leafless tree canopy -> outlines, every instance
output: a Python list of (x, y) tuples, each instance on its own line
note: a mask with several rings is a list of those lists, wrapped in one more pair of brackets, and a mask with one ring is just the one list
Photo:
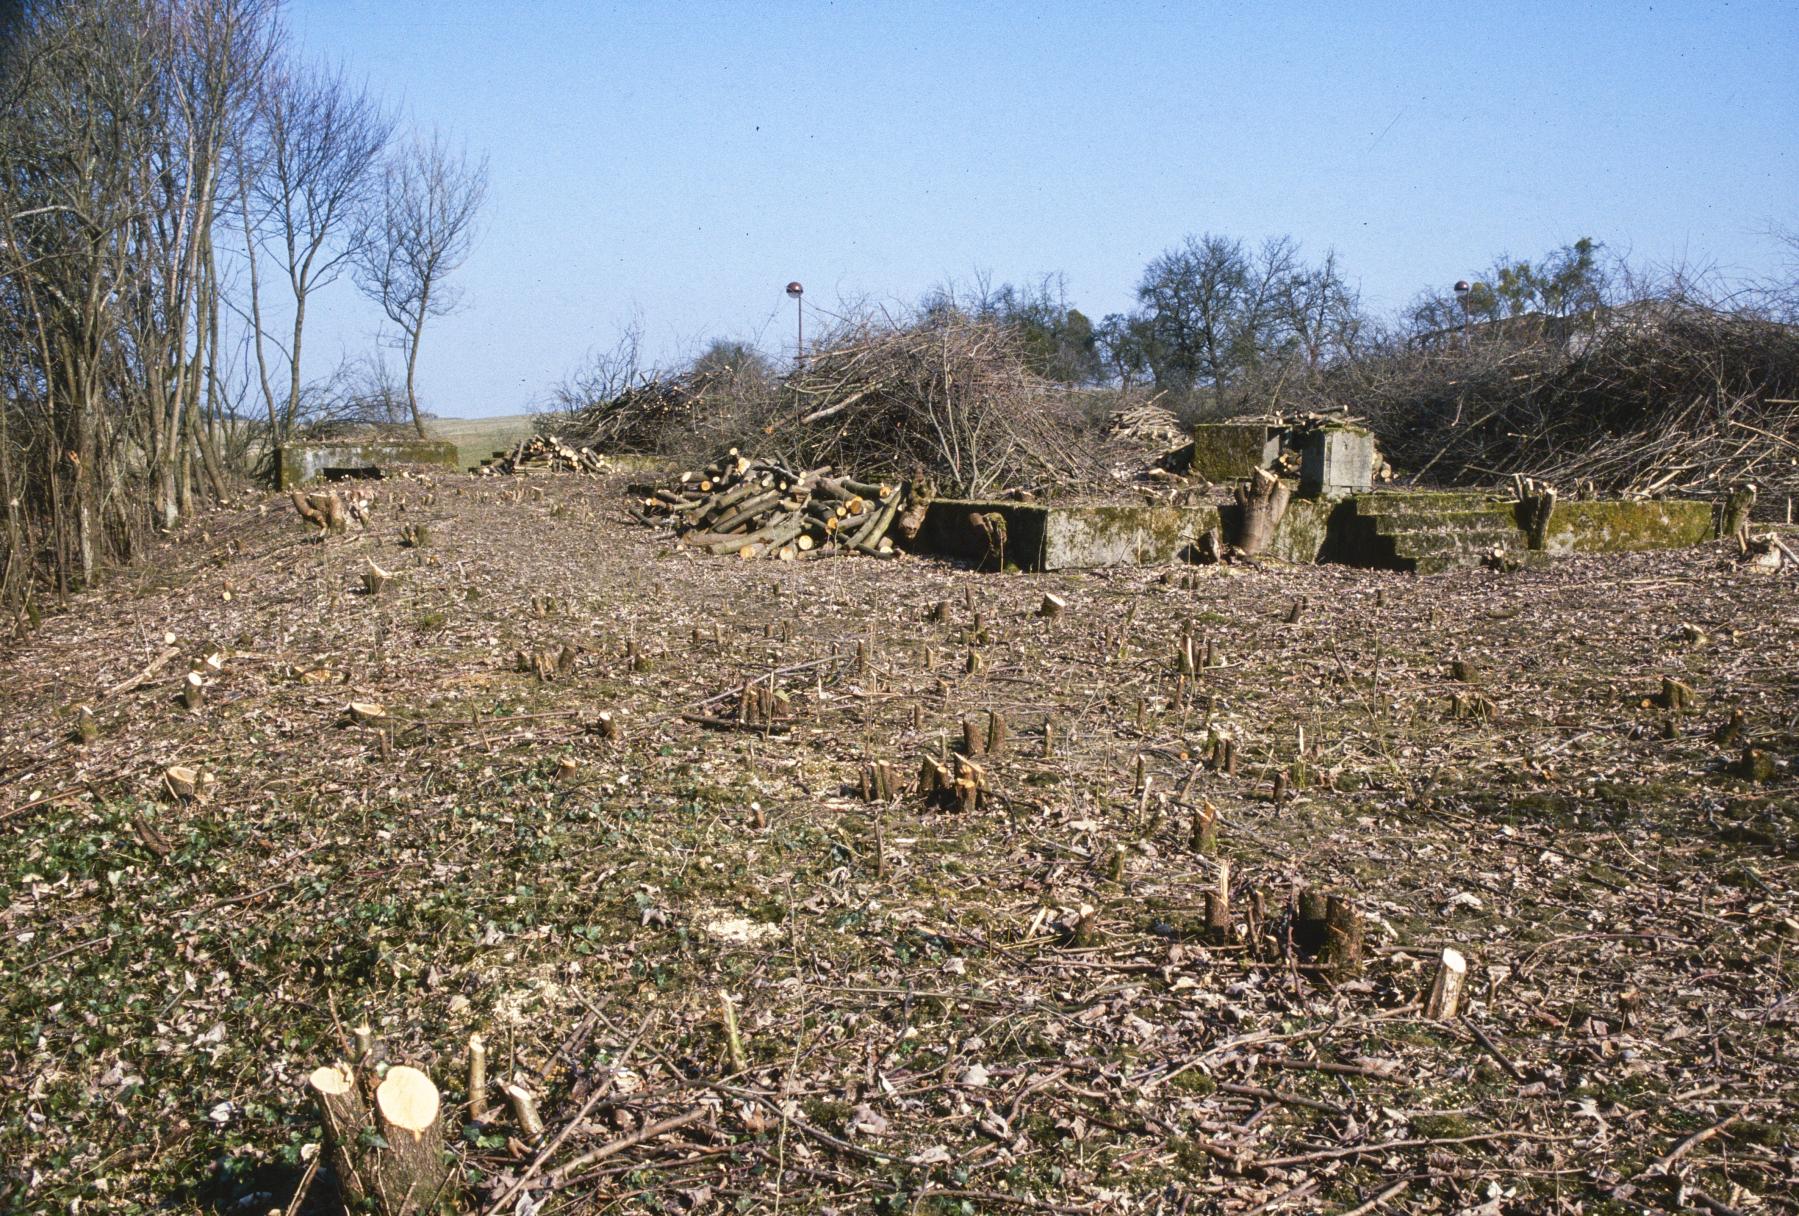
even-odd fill
[(393, 153), (384, 167), (380, 194), (364, 236), (357, 242), (359, 283), (399, 331), (399, 346), (405, 351), (405, 395), (420, 436), (425, 433), (416, 392), (416, 368), (425, 324), (430, 317), (450, 314), (460, 302), (460, 293), (445, 280), (467, 259), (476, 238), (476, 222), (487, 188), (486, 162), (451, 149), (440, 132), (427, 139), (416, 139)]
[[(408, 146), (380, 173), (392, 126), (378, 101), (335, 71), (292, 63), (277, 0), (57, 0), (20, 7), (0, 41), (5, 102), (0, 110), (0, 604), (16, 611), (45, 586), (67, 590), (138, 551), (152, 530), (173, 528), (207, 498), (222, 498), (255, 459), (336, 398), (330, 378), (309, 378), (302, 357), (310, 303), (371, 240), (398, 245), (369, 257), (406, 339), (408, 413), (419, 414), (411, 377), (423, 321), (452, 302), (443, 280), (466, 255), (483, 174), (436, 140)], [(264, 323), (267, 285), (284, 279), (283, 341)]]

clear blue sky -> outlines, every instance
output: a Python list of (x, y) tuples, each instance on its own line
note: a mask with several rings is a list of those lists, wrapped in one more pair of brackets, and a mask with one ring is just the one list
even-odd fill
[[(489, 157), (492, 179), (481, 244), (460, 277), (466, 308), (426, 333), (420, 380), (428, 408), (458, 416), (518, 412), (636, 314), (654, 357), (674, 359), (721, 335), (792, 349), (791, 278), (805, 281), (809, 308), (850, 296), (911, 302), (935, 283), (981, 270), (1013, 282), (1063, 271), (1072, 303), (1095, 317), (1128, 308), (1144, 262), (1190, 233), (1293, 234), (1312, 255), (1334, 247), (1372, 305), (1395, 309), (1421, 288), (1474, 274), (1501, 252), (1528, 257), (1589, 234), (1643, 262), (1701, 261), (1744, 274), (1774, 270), (1780, 259), (1769, 226), (1799, 227), (1799, 4), (1787, 3), (1294, 4), (976, 3), (458, 3), (453, 0), (292, 0), (289, 18), (307, 53), (340, 58), (424, 126), (437, 125)], [(314, 374), (326, 371), (337, 346), (364, 348), (376, 321), (344, 281), (331, 289)]]

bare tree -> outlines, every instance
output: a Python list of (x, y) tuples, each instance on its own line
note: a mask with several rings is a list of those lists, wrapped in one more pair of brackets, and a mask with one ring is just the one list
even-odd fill
[[(380, 158), (392, 133), (393, 121), (366, 89), (353, 86), (338, 69), (308, 68), (269, 75), (258, 97), (255, 141), (239, 155), (243, 194), (240, 204), (252, 274), (250, 303), (256, 351), (273, 438), (278, 444), (289, 432), (301, 413), (304, 331), (311, 294), (335, 281), (355, 254), (361, 219), (380, 184)], [(278, 402), (267, 373), (255, 263), (258, 246), (272, 246), (287, 279), (293, 300), (292, 331), (287, 353), (289, 372), (284, 402)], [(251, 205), (259, 212), (253, 223)]]
[(441, 136), (435, 132), (429, 140), (414, 140), (389, 157), (383, 175), (382, 187), (356, 254), (356, 278), (366, 295), (378, 303), (400, 332), (400, 343), (405, 352), (405, 397), (419, 435), (426, 434), (416, 390), (416, 369), (423, 329), (429, 317), (449, 314), (459, 302), (459, 294), (443, 281), (464, 263), (476, 238), (476, 220), (487, 189), (486, 159), (471, 162), (464, 153), (451, 151)]

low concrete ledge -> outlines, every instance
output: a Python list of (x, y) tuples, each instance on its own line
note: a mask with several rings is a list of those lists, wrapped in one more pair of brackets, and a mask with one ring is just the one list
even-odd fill
[(1200, 535), (1219, 524), (1219, 510), (1209, 506), (1190, 508), (1147, 505), (1058, 505), (1010, 501), (938, 500), (931, 503), (912, 549), (922, 552), (980, 562), (992, 560), (985, 533), (970, 523), (970, 515), (998, 515), (1007, 525), (1003, 563), (1025, 570), (1039, 571), (1115, 565), (1156, 564), (1173, 560)]
[(1558, 501), (1551, 516), (1543, 550), (1552, 554), (1626, 552), (1679, 548), (1700, 544), (1713, 537), (1715, 508), (1711, 502), (1694, 500), (1597, 501)]
[(294, 442), (282, 445), (276, 451), (278, 488), (286, 490), (343, 471), (340, 475), (376, 475), (394, 465), (424, 465), (454, 469), (460, 468), (457, 446), (450, 441), (394, 438), (377, 439), (352, 438), (348, 439)]
[[(1528, 553), (1526, 534), (1516, 521), (1514, 504), (1484, 492), (1377, 491), (1338, 499), (1293, 497), (1265, 551), (1267, 557), (1298, 564), (1329, 562), (1425, 572), (1478, 563), (1494, 548), (1521, 558)], [(1236, 530), (1238, 509), (1235, 505), (1184, 507), (1142, 504), (1068, 505), (1008, 501), (938, 500), (930, 504), (918, 536), (909, 547), (919, 552), (997, 565), (988, 547), (988, 531), (972, 525), (970, 515), (999, 516), (1005, 523), (1004, 565), (1030, 571), (1159, 564), (1181, 559), (1200, 536), (1217, 527), (1227, 536)], [(1714, 505), (1703, 501), (1608, 501), (1559, 502), (1551, 521), (1544, 552), (1551, 554), (1622, 552), (1677, 548), (1702, 543), (1714, 534)]]

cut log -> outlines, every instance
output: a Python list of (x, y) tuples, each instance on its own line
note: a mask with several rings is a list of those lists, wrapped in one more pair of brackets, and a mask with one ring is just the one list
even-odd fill
[(545, 1126), (538, 1111), (534, 1095), (520, 1085), (506, 1084), (501, 1087), (508, 1098), (520, 1130), (527, 1139), (533, 1140), (542, 1134)]
[(1661, 706), (1673, 712), (1680, 713), (1693, 708), (1695, 697), (1693, 687), (1681, 680), (1668, 676), (1663, 676), (1658, 701)]
[(1452, 1021), (1458, 1016), (1467, 970), (1466, 958), (1455, 948), (1445, 948), (1441, 954), (1431, 989), (1425, 1000), (1424, 1018), (1434, 1021)]
[(164, 770), (163, 779), (165, 788), (172, 797), (179, 801), (187, 801), (195, 798), (200, 782), (200, 777), (195, 769), (185, 766), (175, 765)]
[(320, 1112), (324, 1132), (323, 1147), (337, 1181), (346, 1210), (361, 1209), (377, 1191), (372, 1173), (365, 1174), (362, 1157), (366, 1154), (365, 1141), (373, 1131), (368, 1110), (356, 1085), (354, 1074), (347, 1065), (338, 1064), (319, 1067), (309, 1075), (309, 1084)]
[(485, 1118), (488, 1108), (487, 1077), (486, 1071), (487, 1055), (484, 1038), (479, 1033), (470, 1035), (468, 1042), (469, 1057), (468, 1074), (468, 1105), (469, 1115), (472, 1120), (479, 1121)]
[(363, 575), (363, 583), (365, 591), (372, 596), (378, 596), (391, 580), (393, 575), (379, 567), (372, 559), (367, 559), (368, 568)]
[(1211, 856), (1216, 854), (1218, 845), (1217, 834), (1217, 809), (1208, 801), (1196, 812), (1192, 821), (1190, 835), (1190, 848), (1201, 855)]
[(977, 722), (971, 718), (965, 718), (962, 722), (962, 751), (965, 756), (978, 757), (984, 753), (984, 736)]
[(997, 754), (1004, 750), (1007, 740), (1007, 724), (1003, 715), (997, 711), (989, 710), (985, 748), (987, 754)]
[(1750, 517), (1758, 495), (1758, 488), (1753, 484), (1745, 484), (1733, 488), (1727, 496), (1721, 513), (1719, 534), (1721, 538), (1735, 541), (1741, 550), (1747, 543)]

